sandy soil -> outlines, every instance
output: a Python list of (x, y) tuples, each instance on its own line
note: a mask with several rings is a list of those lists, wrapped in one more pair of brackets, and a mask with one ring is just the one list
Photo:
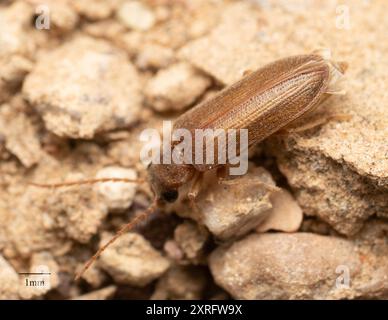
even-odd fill
[[(184, 0), (49, 0), (43, 8), (36, 0), (2, 1), (0, 8), (0, 299), (384, 299), (388, 299), (388, 43), (386, 38), (388, 1), (358, 1)], [(244, 73), (286, 56), (309, 53), (324, 48), (335, 60), (348, 62), (349, 67), (341, 84), (344, 94), (331, 96), (306, 122), (327, 118), (323, 124), (302, 132), (271, 137), (251, 151), (249, 172), (236, 183), (221, 185), (209, 175), (198, 196), (196, 210), (183, 198), (175, 205), (156, 210), (150, 217), (109, 247), (78, 282), (73, 279), (84, 264), (121, 226), (143, 212), (152, 203), (153, 193), (148, 183), (110, 182), (61, 188), (41, 189), (28, 182), (52, 183), (95, 178), (147, 179), (147, 167), (139, 158), (143, 144), (138, 137), (145, 128), (162, 129), (162, 120), (173, 120), (190, 108), (243, 77)], [(20, 274), (26, 272), (46, 273), (39, 275)]]

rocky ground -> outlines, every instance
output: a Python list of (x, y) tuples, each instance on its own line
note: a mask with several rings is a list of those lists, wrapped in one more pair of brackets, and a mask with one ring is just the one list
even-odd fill
[[(386, 37), (388, 3), (384, 0), (343, 1), (295, 0), (282, 1), (256, 0), (245, 1), (209, 0), (47, 0), (44, 7), (34, 0), (0, 2), (0, 299), (361, 299), (388, 299), (388, 44)], [(160, 128), (164, 119), (174, 119), (197, 103), (214, 95), (217, 91), (241, 78), (245, 72), (282, 57), (311, 52), (318, 48), (328, 48), (335, 59), (345, 61), (350, 65), (342, 84), (347, 94), (329, 98), (308, 121), (336, 114), (347, 114), (346, 120), (334, 119), (303, 132), (271, 137), (252, 151), (249, 172), (235, 184), (220, 185), (210, 176), (197, 199), (198, 211), (193, 211), (187, 202), (156, 212), (133, 232), (123, 235), (76, 283), (73, 278), (89, 257), (123, 224), (151, 205), (152, 193), (149, 184), (104, 183), (55, 189), (42, 189), (31, 186), (29, 182), (53, 182), (106, 177), (147, 178), (146, 166), (138, 159), (142, 145), (138, 135), (146, 128)], [(26, 276), (18, 273), (43, 271), (51, 273), (45, 276)], [(38, 282), (43, 279), (46, 285), (27, 285), (26, 280)], [(263, 188), (263, 182), (274, 188)]]

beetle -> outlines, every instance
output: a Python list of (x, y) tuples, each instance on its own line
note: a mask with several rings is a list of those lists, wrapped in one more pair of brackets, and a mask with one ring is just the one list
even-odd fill
[[(314, 53), (288, 57), (278, 60), (250, 73), (234, 84), (224, 89), (212, 98), (197, 105), (179, 117), (174, 124), (174, 129), (184, 128), (193, 131), (197, 129), (248, 129), (248, 148), (262, 141), (275, 133), (288, 127), (316, 109), (318, 105), (330, 95), (340, 93), (334, 86), (338, 79), (345, 73), (348, 65), (344, 62), (336, 63), (323, 54)], [(151, 164), (148, 168), (148, 179), (155, 196), (154, 202), (148, 209), (122, 228), (108, 243), (101, 247), (85, 266), (78, 278), (104, 250), (122, 234), (144, 219), (158, 207), (177, 201), (180, 187), (193, 183), (188, 196), (193, 201), (198, 192), (200, 181), (203, 173), (212, 170), (222, 171), (226, 164), (214, 163), (210, 164)], [(81, 182), (72, 182), (56, 184), (33, 184), (42, 187), (57, 187), (61, 186), (109, 181), (119, 181), (134, 182), (134, 180), (122, 179), (97, 179)], [(175, 146), (172, 142), (171, 151)], [(227, 163), (232, 159), (226, 159)]]
[[(346, 63), (336, 63), (316, 54), (288, 57), (271, 63), (256, 71), (251, 73), (233, 85), (223, 90), (212, 99), (199, 104), (179, 117), (174, 124), (174, 129), (184, 128), (190, 130), (211, 128), (212, 129), (248, 129), (248, 148), (258, 143), (314, 110), (328, 95), (337, 92), (332, 90), (332, 86), (338, 77), (338, 73), (343, 74), (346, 69)], [(168, 164), (151, 164), (148, 170), (149, 180), (159, 202), (174, 202), (178, 198), (179, 188), (199, 176), (198, 174), (222, 166), (221, 164), (212, 165)], [(188, 195), (195, 199), (197, 190), (193, 189)]]

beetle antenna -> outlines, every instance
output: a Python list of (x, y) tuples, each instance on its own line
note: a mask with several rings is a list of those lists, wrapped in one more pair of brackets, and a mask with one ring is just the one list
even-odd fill
[(117, 178), (99, 178), (97, 179), (91, 179), (85, 180), (71, 181), (59, 183), (46, 184), (42, 183), (29, 182), (28, 184), (36, 187), (43, 188), (58, 188), (72, 186), (79, 185), (94, 184), (102, 182), (116, 182), (137, 183), (142, 183), (146, 181), (143, 179), (139, 179)]
[(138, 215), (132, 220), (119, 229), (115, 235), (105, 244), (101, 247), (98, 250), (87, 262), (79, 273), (76, 274), (75, 280), (77, 281), (90, 267), (100, 256), (103, 252), (107, 248), (126, 232), (133, 229), (135, 227), (141, 222), (148, 218), (157, 208), (157, 203), (156, 198), (147, 210)]

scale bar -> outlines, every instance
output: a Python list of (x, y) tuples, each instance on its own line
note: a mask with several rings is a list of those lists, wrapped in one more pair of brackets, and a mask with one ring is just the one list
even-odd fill
[(22, 275), (51, 275), (51, 273), (39, 272), (41, 273), (37, 272), (21, 272), (17, 274)]

